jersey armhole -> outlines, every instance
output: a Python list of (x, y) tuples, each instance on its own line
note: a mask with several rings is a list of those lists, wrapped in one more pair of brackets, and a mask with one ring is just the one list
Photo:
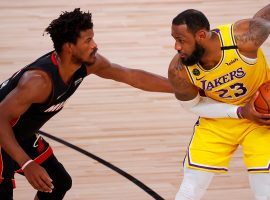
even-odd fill
[(196, 85), (190, 72), (187, 66), (184, 66), (186, 72), (191, 83), (195, 85)]
[[(256, 64), (257, 60), (257, 58), (249, 58), (241, 54), (238, 48), (236, 49), (235, 50), (239, 58), (244, 62), (249, 65), (253, 65)], [(235, 39), (233, 30), (234, 24), (232, 24), (231, 29), (231, 37), (234, 45), (237, 46), (236, 41)]]
[(54, 87), (52, 75), (48, 72), (40, 68), (36, 67), (30, 67), (26, 69), (23, 73), (28, 72), (26, 71), (37, 70), (42, 71), (46, 73), (50, 79), (52, 84), (52, 89), (50, 94), (47, 100), (43, 103), (40, 104), (45, 105), (50, 105), (51, 101), (52, 103), (54, 91), (55, 90)]

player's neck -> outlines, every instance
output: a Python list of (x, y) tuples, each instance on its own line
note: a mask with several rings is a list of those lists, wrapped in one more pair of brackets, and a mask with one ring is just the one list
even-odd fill
[(81, 64), (76, 63), (72, 62), (72, 59), (70, 57), (66, 56), (63, 54), (58, 55), (56, 52), (56, 58), (59, 69), (59, 72), (62, 79), (66, 84), (68, 84), (70, 80), (73, 75), (81, 66)]
[(218, 36), (212, 32), (211, 33), (211, 34), (208, 41), (205, 42), (203, 46), (205, 48), (205, 52), (203, 56), (200, 61), (200, 63), (205, 69), (209, 70), (215, 67), (219, 62), (222, 56), (222, 53), (220, 49), (220, 42)]

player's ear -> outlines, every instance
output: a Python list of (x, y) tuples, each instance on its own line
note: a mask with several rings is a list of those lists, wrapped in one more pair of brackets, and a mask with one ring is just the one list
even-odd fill
[(68, 42), (66, 43), (64, 43), (62, 47), (62, 51), (64, 52), (71, 53), (72, 52), (73, 44)]
[(197, 41), (201, 41), (205, 39), (206, 39), (207, 35), (207, 31), (205, 29), (201, 29), (199, 30), (195, 33), (195, 37)]

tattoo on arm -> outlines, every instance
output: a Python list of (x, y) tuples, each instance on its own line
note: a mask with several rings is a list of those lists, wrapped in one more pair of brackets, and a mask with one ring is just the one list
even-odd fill
[(181, 61), (179, 57), (179, 59), (177, 61), (176, 67), (175, 65), (176, 70), (181, 71), (185, 70), (184, 69), (184, 66)]
[(263, 18), (265, 20), (270, 21), (270, 4), (269, 4), (263, 8), (256, 13), (253, 18)]
[(175, 95), (176, 98), (181, 101), (186, 101), (194, 98), (195, 96), (193, 95), (197, 95), (198, 91), (197, 87), (191, 83), (188, 77), (185, 67), (181, 62), (181, 60), (174, 60), (174, 63), (171, 63), (168, 73), (168, 78), (170, 82), (174, 89)]
[(270, 10), (269, 8), (268, 13), (263, 13), (259, 16), (262, 18), (266, 20), (270, 21)]
[(248, 42), (252, 44), (256, 47), (260, 47), (265, 40), (266, 40), (269, 35), (269, 27), (266, 26), (262, 21), (256, 20), (250, 20), (248, 25), (249, 27), (248, 31), (242, 34), (235, 35), (236, 42), (241, 44), (248, 43)]
[(183, 88), (187, 88), (190, 87), (190, 82), (183, 77), (179, 75), (182, 72), (179, 72), (184, 70), (184, 66), (180, 63), (178, 61), (177, 65), (173, 66), (169, 71), (168, 78), (169, 76), (169, 80), (176, 91), (180, 89), (181, 91)]

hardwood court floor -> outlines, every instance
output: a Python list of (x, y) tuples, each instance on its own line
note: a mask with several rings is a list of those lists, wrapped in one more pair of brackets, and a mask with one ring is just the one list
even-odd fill
[[(108, 161), (137, 178), (167, 200), (172, 200), (177, 191), (183, 175), (182, 161), (184, 157), (186, 148), (189, 142), (196, 117), (182, 109), (172, 94), (147, 93), (110, 80), (105, 80), (91, 75), (84, 82), (78, 91), (69, 101), (61, 112), (41, 129), (47, 132), (68, 141)], [(77, 7), (81, 7), (84, 11), (90, 10), (93, 14), (95, 37), (99, 47), (99, 52), (111, 60), (124, 66), (142, 69), (166, 76), (169, 62), (174, 54), (174, 42), (170, 35), (170, 26), (172, 18), (185, 9), (192, 8), (201, 10), (207, 14), (213, 28), (219, 24), (234, 22), (238, 19), (251, 17), (258, 10), (270, 1), (264, 0), (224, 0), (220, 1), (212, 0), (82, 0), (26, 0), (22, 1), (8, 0), (0, 0), (0, 65), (1, 69), (0, 78), (1, 82), (8, 78), (12, 73), (31, 62), (39, 56), (51, 50), (53, 46), (48, 35), (42, 36), (44, 30), (53, 18), (57, 18), (61, 11), (70, 11)], [(48, 139), (54, 148), (55, 153), (73, 177), (73, 187), (67, 194), (65, 199), (72, 200), (149, 200), (154, 199), (128, 180), (97, 162), (75, 151)], [(240, 149), (235, 154), (231, 162), (230, 173), (215, 177), (203, 200), (252, 200), (252, 195), (248, 185), (247, 175), (241, 157)], [(17, 188), (14, 196), (14, 200), (28, 200), (34, 198), (34, 191), (22, 176), (17, 176)], [(269, 40), (263, 45), (269, 62)]]

